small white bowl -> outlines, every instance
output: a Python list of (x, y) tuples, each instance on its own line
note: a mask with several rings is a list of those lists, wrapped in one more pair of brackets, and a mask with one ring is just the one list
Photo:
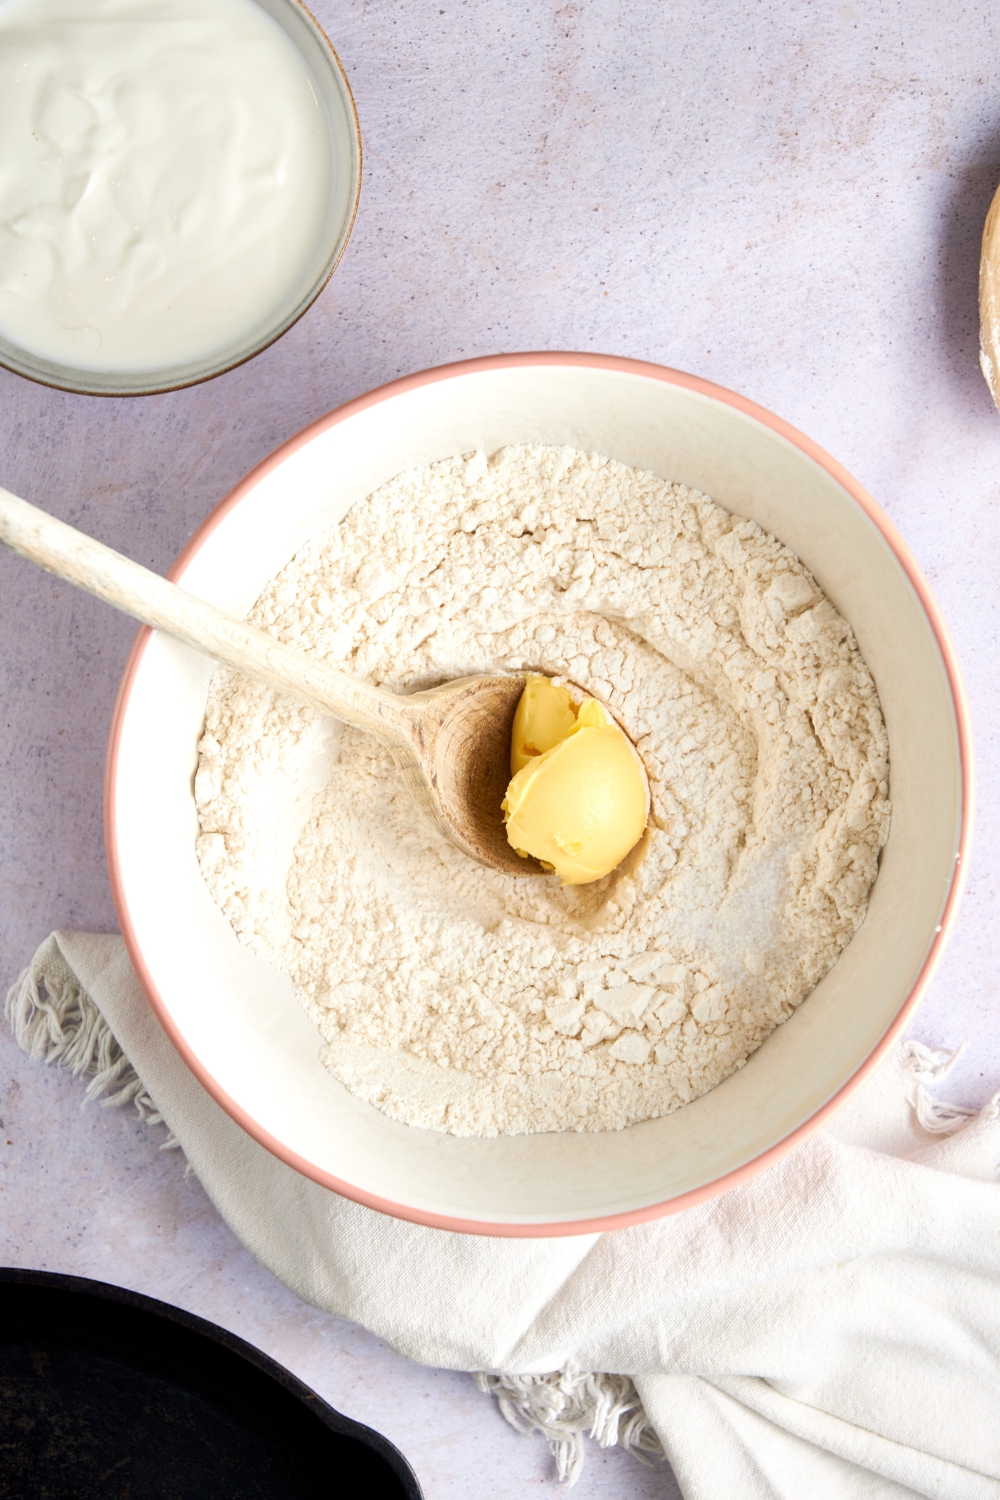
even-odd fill
[(499, 356), (424, 372), (363, 396), (312, 425), (252, 472), (207, 520), (171, 571), (173, 579), (239, 617), (304, 542), (393, 475), (447, 456), (523, 443), (570, 444), (696, 487), (791, 545), (853, 627), (878, 689), (890, 739), (892, 824), (865, 923), (830, 973), (736, 1074), (671, 1116), (605, 1134), (557, 1133), (496, 1139), (457, 1138), (400, 1124), (353, 1097), (320, 1065), (318, 1034), (296, 1002), (289, 979), (241, 946), (207, 891), (195, 857), (196, 818), (191, 785), (212, 664), (169, 638), (141, 631), (123, 679), (108, 749), (106, 810), (108, 858), (120, 925), (151, 1006), (194, 1074), (244, 1129), (291, 1166), (339, 1193), (402, 1218), (454, 1230), (499, 1235), (559, 1235), (619, 1227), (683, 1208), (744, 1180), (802, 1140), (864, 1080), (904, 1029), (932, 976), (953, 922), (963, 877), (972, 811), (971, 737), (957, 663), (940, 612), (906, 547), (877, 505), (845, 471), (801, 434), (739, 396), (685, 374), (634, 361), (574, 353)]
[(134, 396), (161, 393), (200, 383), (246, 362), (276, 341), (307, 311), (328, 282), (344, 252), (354, 224), (360, 195), (362, 163), (360, 127), (346, 74), (326, 34), (301, 0), (254, 0), (286, 32), (305, 59), (316, 85), (329, 130), (331, 159), (334, 169), (326, 220), (316, 251), (284, 301), (247, 334), (198, 358), (171, 367), (142, 371), (102, 371), (65, 365), (32, 353), (0, 335), (0, 365), (41, 384), (76, 393), (111, 396)]

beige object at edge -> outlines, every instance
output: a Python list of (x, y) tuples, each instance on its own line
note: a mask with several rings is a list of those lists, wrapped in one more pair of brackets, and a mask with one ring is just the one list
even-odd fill
[(991, 203), (985, 222), (982, 239), (979, 275), (980, 352), (980, 364), (995, 404), (1000, 408), (1000, 187)]

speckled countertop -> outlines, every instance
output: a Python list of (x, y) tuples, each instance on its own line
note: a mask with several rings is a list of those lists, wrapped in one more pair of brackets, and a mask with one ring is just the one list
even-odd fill
[[(850, 469), (885, 507), (923, 565), (954, 632), (972, 702), (982, 792), (970, 884), (953, 942), (913, 1032), (934, 1045), (972, 1043), (949, 1087), (953, 1096), (978, 1104), (1000, 1085), (998, 849), (1000, 718), (998, 631), (1000, 423), (976, 364), (976, 274), (980, 228), (1000, 173), (1000, 10), (973, 0), (877, 0), (877, 4), (704, 0), (492, 0), (312, 0), (349, 73), (361, 118), (366, 163), (360, 215), (343, 264), (317, 305), (280, 343), (243, 368), (202, 387), (130, 403), (61, 395), (0, 372), (0, 483), (162, 571), (215, 503), (276, 444), (343, 400), (410, 370), (502, 350), (581, 348), (634, 355), (683, 368), (741, 391), (803, 429)], [(303, 1307), (238, 1245), (160, 1136), (119, 1111), (79, 1110), (81, 1089), (71, 1078), (26, 1060), (0, 1028), (0, 1260), (108, 1279), (178, 1303), (257, 1342), (346, 1412), (382, 1429), (407, 1452), (431, 1500), (511, 1497), (554, 1489), (544, 1446), (514, 1434), (466, 1376), (414, 1367), (365, 1332)], [(129, 621), (5, 554), (0, 557), (0, 755), (0, 977), (5, 988), (51, 928), (115, 929), (101, 838), (101, 766), (115, 688), (134, 632)], [(669, 1475), (593, 1449), (579, 1499), (675, 1495)]]

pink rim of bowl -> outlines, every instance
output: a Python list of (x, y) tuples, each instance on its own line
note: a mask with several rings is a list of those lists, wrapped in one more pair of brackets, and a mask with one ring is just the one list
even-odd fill
[(538, 352), (491, 356), (444, 365), (404, 377), (354, 399), (307, 426), (254, 468), (207, 518), (178, 557), (167, 576), (179, 574), (230, 510), (267, 474), (319, 434), (367, 408), (417, 387), (480, 371), (549, 365), (606, 369), (655, 379), (700, 393), (744, 413), (781, 436), (821, 466), (854, 499), (885, 539), (918, 597), (941, 653), (955, 711), (962, 782), (962, 806), (956, 867), (938, 927), (921, 970), (890, 1027), (849, 1080), (805, 1122), (757, 1157), (719, 1178), (660, 1203), (594, 1219), (525, 1225), (466, 1220), (422, 1211), (375, 1196), (316, 1167), (261, 1127), (213, 1078), (181, 1034), (158, 991), (136, 939), (118, 865), (114, 790), (121, 729), (133, 682), (152, 632), (146, 627), (140, 628), (125, 668), (114, 708), (105, 771), (105, 841), (112, 893), (126, 948), (151, 1008), (182, 1059), (207, 1092), (245, 1132), (288, 1166), (337, 1194), (394, 1217), (447, 1231), (508, 1238), (556, 1237), (604, 1232), (660, 1218), (711, 1199), (745, 1182), (782, 1159), (828, 1121), (877, 1068), (903, 1034), (932, 981), (952, 931), (965, 884), (974, 812), (974, 781), (970, 714), (956, 653), (939, 606), (905, 542), (873, 498), (839, 463), (797, 429), (745, 397), (695, 376), (655, 364), (617, 356), (566, 352)]

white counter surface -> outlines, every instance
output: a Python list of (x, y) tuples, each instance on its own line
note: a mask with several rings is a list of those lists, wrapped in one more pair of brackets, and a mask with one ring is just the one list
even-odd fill
[[(281, 342), (243, 368), (204, 386), (146, 400), (111, 401), (58, 394), (0, 372), (0, 483), (162, 571), (215, 503), (279, 442), (342, 401), (398, 375), (446, 361), (505, 350), (584, 349), (631, 355), (683, 368), (741, 391), (803, 429), (854, 473), (886, 509), (923, 565), (953, 630), (971, 698), (982, 792), (970, 883), (954, 939), (913, 1032), (935, 1046), (971, 1041), (948, 1092), (974, 1105), (1000, 1087), (998, 855), (1000, 796), (1000, 422), (978, 369), (976, 291), (979, 233), (1000, 172), (1000, 10), (971, 0), (817, 4), (734, 0), (491, 0), (311, 0), (346, 67), (359, 107), (366, 161), (360, 215), (343, 263), (317, 304)], [(555, 1493), (545, 1446), (514, 1434), (466, 1376), (414, 1367), (367, 1334), (299, 1304), (236, 1244), (177, 1155), (158, 1151), (161, 1134), (116, 1111), (79, 1110), (80, 1084), (24, 1058), (0, 1028), (0, 1261), (95, 1276), (173, 1301), (234, 1330), (273, 1354), (344, 1411), (387, 1432), (412, 1460), (430, 1500)], [(115, 929), (101, 836), (101, 767), (114, 693), (134, 631), (126, 619), (7, 555), (0, 556), (0, 983), (5, 989), (51, 928)], [(579, 1499), (676, 1495), (670, 1475), (592, 1448)]]

